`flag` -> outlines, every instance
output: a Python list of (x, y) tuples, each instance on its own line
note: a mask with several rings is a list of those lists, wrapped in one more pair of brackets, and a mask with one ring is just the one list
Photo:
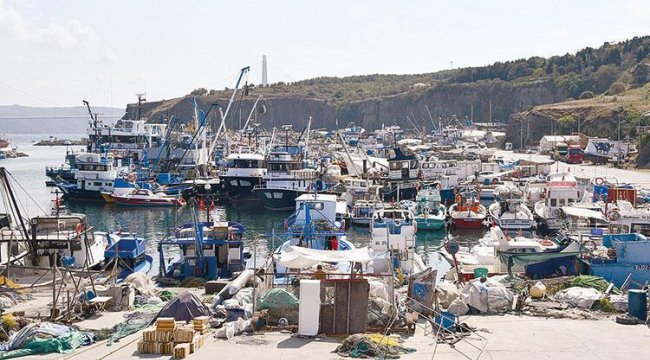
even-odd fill
[(209, 208), (209, 211), (213, 211), (215, 208), (214, 200), (213, 202), (212, 200)]
[(199, 204), (199, 210), (205, 210), (205, 204), (203, 200), (204, 199), (200, 199)]

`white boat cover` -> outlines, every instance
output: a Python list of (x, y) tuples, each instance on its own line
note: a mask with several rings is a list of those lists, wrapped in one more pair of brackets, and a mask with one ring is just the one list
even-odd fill
[(279, 255), (279, 263), (287, 268), (300, 269), (308, 268), (322, 262), (359, 262), (366, 263), (372, 260), (368, 247), (343, 251), (335, 250), (323, 250), (313, 249), (296, 246), (289, 246)]
[(567, 206), (561, 208), (566, 215), (578, 217), (595, 219), (603, 221), (607, 221), (604, 215), (600, 212), (584, 208)]

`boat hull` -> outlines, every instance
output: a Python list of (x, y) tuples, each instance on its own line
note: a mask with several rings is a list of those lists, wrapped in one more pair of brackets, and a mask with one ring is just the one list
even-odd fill
[(456, 228), (463, 229), (479, 229), (483, 226), (484, 220), (484, 218), (452, 218), (454, 224)]
[(426, 218), (416, 217), (417, 226), (418, 230), (427, 231), (427, 230), (432, 231), (443, 229), (445, 225), (445, 220), (443, 219), (431, 218), (433, 217)]
[(305, 192), (288, 189), (274, 189), (262, 188), (253, 190), (253, 193), (257, 199), (262, 201), (264, 208), (271, 210), (288, 210), (295, 210), (295, 203), (296, 198)]
[(258, 204), (262, 200), (253, 194), (253, 188), (256, 186), (260, 186), (264, 184), (264, 181), (262, 177), (246, 177), (224, 176), (222, 179), (229, 203), (233, 205), (245, 205), (249, 204), (251, 205)]

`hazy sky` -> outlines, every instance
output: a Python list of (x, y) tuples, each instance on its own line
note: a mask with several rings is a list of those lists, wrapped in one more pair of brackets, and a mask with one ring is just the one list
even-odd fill
[(354, 1), (318, 0), (286, 1), (196, 1), (78, 0), (22, 1), (0, 0), (0, 105), (64, 106), (81, 105), (81, 99), (88, 99), (92, 104), (120, 107), (135, 100), (135, 93), (146, 92), (149, 101), (181, 96), (198, 87), (221, 89), (233, 85), (240, 67), (252, 65), (249, 83), (261, 82), (261, 57), (266, 53), (269, 64), (269, 82), (292, 81), (318, 76), (387, 73), (421, 73), (456, 67), (472, 66), (536, 55), (547, 56), (572, 52), (586, 46), (596, 47), (607, 41), (617, 41), (650, 33), (650, 0), (533, 1), (465, 0), (433, 1)]

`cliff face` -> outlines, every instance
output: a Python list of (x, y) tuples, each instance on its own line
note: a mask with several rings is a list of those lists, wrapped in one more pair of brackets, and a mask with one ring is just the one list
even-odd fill
[[(530, 109), (536, 105), (560, 101), (568, 96), (565, 90), (558, 89), (551, 80), (516, 84), (497, 80), (462, 84), (441, 84), (430, 86), (415, 87), (400, 94), (347, 103), (343, 102), (335, 106), (323, 100), (301, 96), (276, 96), (267, 93), (263, 102), (267, 112), (258, 115), (258, 120), (266, 129), (288, 123), (301, 127), (311, 115), (314, 128), (335, 128), (336, 119), (341, 127), (352, 121), (368, 129), (376, 129), (383, 125), (398, 124), (406, 128), (412, 128), (407, 116), (420, 128), (424, 127), (431, 129), (432, 125), (426, 107), (427, 105), (434, 119), (440, 117), (446, 119), (453, 115), (463, 118), (470, 115), (473, 109), (474, 121), (488, 121), (490, 104), (492, 109), (492, 119), (496, 121), (507, 121), (512, 114)], [(183, 98), (145, 103), (143, 117), (158, 122), (173, 115), (185, 122), (192, 118), (193, 110), (192, 95)], [(254, 89), (241, 101), (236, 101), (232, 106), (227, 123), (228, 127), (239, 128), (239, 113), (241, 109), (242, 123), (246, 119), (258, 94), (265, 89)], [(218, 103), (225, 109), (229, 99), (222, 96), (197, 95), (197, 103), (199, 107), (206, 110), (213, 103)], [(135, 118), (137, 107), (134, 103), (127, 106), (127, 117)], [(215, 121), (216, 112), (212, 112), (210, 118)]]

